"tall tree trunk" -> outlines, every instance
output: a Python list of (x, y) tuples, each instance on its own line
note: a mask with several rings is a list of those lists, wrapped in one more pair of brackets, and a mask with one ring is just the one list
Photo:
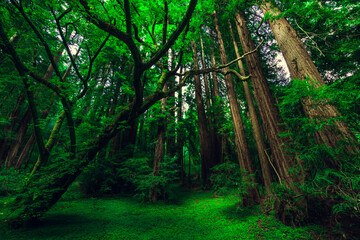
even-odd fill
[[(215, 118), (216, 118), (213, 112), (213, 108), (211, 108), (211, 103), (214, 104), (214, 99), (211, 99), (208, 77), (208, 75), (207, 74), (203, 74), (205, 92), (206, 100), (206, 105), (208, 113), (208, 120), (209, 132), (210, 134), (212, 147), (213, 149), (216, 162), (215, 164), (221, 163), (221, 153), (222, 155), (221, 148), (221, 142), (218, 141), (219, 139), (215, 122)], [(203, 41), (201, 36), (200, 35), (201, 51), (201, 56), (202, 68), (206, 68), (205, 58), (205, 54)]]
[[(321, 76), (296, 32), (285, 18), (284, 17), (274, 20), (267, 20), (279, 45), (281, 51), (284, 57), (293, 79), (299, 79), (304, 80), (307, 76), (314, 82), (311, 82), (316, 88), (325, 84)], [(316, 131), (315, 136), (316, 139), (319, 144), (323, 144), (334, 149), (339, 148), (339, 144), (343, 141), (346, 140), (350, 141), (350, 144), (345, 144), (345, 151), (351, 153), (355, 153), (359, 151), (359, 145), (354, 135), (350, 130), (347, 124), (340, 120), (336, 120), (331, 127), (330, 125), (324, 124), (321, 130)], [(341, 116), (337, 108), (327, 102), (321, 103), (316, 103), (308, 97), (302, 101), (304, 112), (311, 119), (317, 119), (324, 120), (333, 118), (337, 118)], [(263, 13), (269, 13), (277, 16), (281, 13), (279, 9), (274, 6), (269, 2), (264, 2), (261, 6)], [(325, 159), (325, 163), (330, 167), (335, 168), (340, 168), (340, 163), (332, 159)]]
[[(36, 141), (35, 135), (34, 131), (29, 138), (19, 156), (15, 162), (15, 159), (12, 159), (11, 162), (14, 162), (15, 165), (14, 165), (16, 169), (19, 169), (26, 158), (28, 156), (29, 152), (32, 148)], [(46, 119), (55, 101), (54, 98), (56, 97), (56, 93), (53, 94), (53, 99), (49, 105), (43, 112), (41, 118), (42, 119)], [(53, 74), (54, 68), (50, 65), (45, 75), (46, 79), (50, 79), (52, 74)], [(72, 66), (70, 65), (61, 79), (65, 80), (69, 74)], [(60, 56), (57, 55), (54, 59), (56, 63), (57, 62), (58, 62)], [(75, 57), (76, 58), (79, 52), (80, 48), (79, 49), (76, 54)], [(58, 55), (62, 52), (58, 51)], [(60, 50), (62, 49), (61, 47)], [(60, 125), (61, 126), (62, 122)]]
[[(263, 121), (265, 131), (272, 153), (272, 158), (268, 157), (268, 159), (273, 166), (278, 178), (279, 178), (280, 184), (284, 184), (289, 187), (300, 196), (302, 196), (300, 189), (294, 184), (302, 184), (304, 181), (304, 174), (301, 164), (298, 159), (287, 154), (285, 148), (286, 144), (291, 144), (292, 139), (281, 137), (278, 135), (286, 130), (281, 119), (277, 106), (275, 106), (274, 99), (270, 90), (266, 79), (257, 53), (255, 52), (245, 57), (246, 62), (250, 73), (256, 101), (257, 101), (260, 114)], [(295, 198), (290, 202), (284, 202), (280, 199), (276, 207), (276, 216), (285, 223), (291, 225), (297, 224), (307, 217), (307, 205), (306, 200), (302, 197), (295, 199)], [(244, 52), (252, 51), (255, 47), (253, 40), (252, 40), (248, 29), (246, 25), (246, 21), (243, 13), (237, 12), (235, 16), (236, 24), (240, 39), (241, 44)], [(300, 168), (295, 174), (290, 174), (289, 171), (292, 167), (296, 166), (297, 163)], [(285, 208), (297, 209), (294, 212), (288, 213)], [(293, 215), (288, 219), (287, 214)]]
[[(202, 96), (201, 80), (199, 75), (194, 75), (195, 93), (195, 98), (197, 109), (199, 130), (200, 146), (202, 177), (203, 184), (206, 186), (208, 183), (210, 175), (210, 168), (214, 166), (214, 162), (213, 156), (214, 158), (211, 140), (209, 137), (209, 133), (207, 123), (208, 123), (205, 112), (204, 104)], [(193, 53), (193, 59), (194, 69), (199, 69), (196, 44), (194, 40), (192, 40), (191, 45)]]
[[(256, 101), (258, 102), (258, 106), (261, 118), (262, 118), (266, 135), (272, 152), (272, 161), (274, 161), (276, 167), (276, 171), (279, 173), (281, 180), (290, 185), (295, 182), (298, 182), (296, 177), (289, 175), (288, 170), (295, 165), (294, 159), (286, 153), (285, 148), (286, 144), (289, 143), (288, 139), (279, 137), (279, 135), (286, 130), (282, 122), (278, 109), (275, 105), (274, 99), (265, 76), (257, 53), (253, 53), (245, 57), (246, 62), (250, 73)], [(240, 39), (241, 45), (245, 53), (251, 51), (256, 48), (253, 41), (251, 38), (250, 33), (246, 25), (246, 21), (244, 15), (238, 11), (235, 16), (236, 20), (236, 24)]]
[[(246, 170), (250, 174), (254, 174), (253, 166), (250, 155), (250, 151), (249, 151), (242, 120), (238, 102), (232, 77), (229, 73), (225, 75), (225, 80), (229, 102), (234, 130), (235, 136), (235, 143), (237, 151), (240, 168)], [(215, 28), (217, 33), (218, 42), (220, 54), (221, 62), (224, 65), (228, 63), (228, 61), (223, 41), (218, 22), (216, 11), (214, 11)], [(249, 191), (248, 200), (258, 202), (259, 200), (259, 194), (256, 186)], [(228, 70), (228, 67), (223, 70)]]
[[(209, 111), (210, 108), (210, 94), (208, 81), (207, 74), (205, 73), (203, 74), (204, 82), (205, 91), (206, 101), (206, 106)], [(200, 37), (201, 49), (201, 56), (202, 68), (206, 68), (205, 59), (204, 47), (202, 37)], [(210, 120), (209, 121), (210, 123)]]
[(19, 126), (15, 133), (16, 139), (11, 144), (11, 146), (7, 153), (5, 160), (6, 167), (8, 167), (8, 168), (12, 166), (12, 162), (9, 160), (15, 158), (21, 146), (23, 140), (30, 124), (31, 122), (32, 117), (30, 109), (28, 108), (24, 115), (19, 123)]
[[(248, 105), (250, 120), (252, 124), (253, 134), (255, 142), (259, 157), (265, 189), (267, 194), (270, 194), (270, 189), (272, 180), (271, 177), (271, 172), (268, 160), (266, 154), (266, 148), (257, 117), (255, 108), (251, 94), (249, 85), (247, 81), (242, 81), (245, 93), (246, 100)], [(238, 46), (233, 32), (232, 26), (229, 19), (229, 27), (232, 38), (237, 59), (240, 57)], [(238, 66), (240, 70), (241, 75), (246, 76), (243, 64), (241, 60), (238, 61)]]
[[(175, 104), (175, 92), (174, 92), (167, 98), (168, 114), (167, 121), (166, 138), (166, 154), (169, 158), (173, 158), (176, 154), (176, 147), (175, 124), (175, 113), (176, 109)], [(174, 88), (175, 84), (175, 78), (173, 78), (168, 80), (167, 85), (168, 89)], [(172, 69), (175, 64), (174, 61), (174, 51), (171, 51), (170, 57), (171, 61), (171, 64), (169, 64), (169, 69)]]
[[(16, 133), (16, 141), (12, 143), (10, 148), (6, 156), (5, 160), (7, 167), (15, 166), (19, 161), (15, 161), (16, 158), (19, 153), (22, 144), (29, 125), (31, 121), (31, 117), (24, 117), (20, 124), (18, 129)], [(44, 75), (44, 79), (48, 81), (51, 77), (54, 71), (52, 64), (50, 64), (45, 74)], [(54, 62), (56, 63), (58, 62), (65, 46), (61, 45), (54, 58)], [(43, 115), (44, 119), (47, 116), (50, 109), (47, 109)], [(25, 114), (27, 114), (30, 110), (29, 106)], [(26, 149), (31, 149), (31, 147), (27, 146)], [(34, 141), (35, 143), (36, 139), (34, 136)], [(22, 98), (21, 96), (18, 98)]]
[[(219, 109), (219, 113), (216, 113), (216, 118), (214, 115), (214, 126), (215, 124), (214, 130), (216, 133), (216, 140), (214, 143), (216, 147), (216, 151), (220, 152), (219, 153), (219, 162), (224, 163), (225, 159), (229, 159), (230, 155), (230, 154), (227, 147), (227, 134), (223, 130), (221, 134), (220, 132), (222, 123), (222, 119), (224, 119), (224, 114), (222, 102), (219, 100), (221, 99), (220, 94), (218, 83), (217, 73), (216, 72), (212, 72), (212, 78), (213, 86), (211, 94), (212, 98), (213, 105), (216, 109), (221, 108)], [(216, 67), (216, 63), (214, 51), (214, 46), (212, 43), (210, 47), (211, 53), (211, 64), (214, 69)]]
[[(4, 136), (8, 135), (11, 131), (14, 131), (15, 126), (18, 121), (19, 116), (20, 112), (20, 108), (24, 102), (25, 101), (25, 97), (23, 93), (22, 92), (18, 98), (13, 111), (8, 115), (9, 120), (11, 120), (11, 124), (3, 129)], [(13, 141), (12, 141), (6, 137), (2, 139), (0, 139), (0, 164), (2, 164), (5, 160), (9, 150), (9, 148), (12, 144)]]
[[(177, 127), (177, 137), (176, 141), (177, 153), (177, 164), (180, 169), (180, 180), (182, 186), (184, 183), (184, 161), (183, 147), (184, 143), (183, 142), (182, 129), (179, 128), (181, 127)], [(182, 123), (183, 119), (182, 104), (182, 88), (179, 89), (178, 94), (177, 113), (177, 122), (178, 126)], [(180, 76), (179, 82), (181, 81), (181, 77)], [(182, 69), (179, 71), (182, 72)]]
[[(162, 117), (159, 121), (157, 136), (157, 140), (156, 142), (154, 158), (152, 175), (155, 176), (159, 176), (160, 164), (163, 162), (165, 154), (165, 144), (166, 122), (166, 117)], [(159, 186), (155, 183), (153, 184), (156, 184), (152, 186), (149, 193), (149, 200), (150, 202), (154, 202), (158, 200), (159, 196)], [(162, 114), (165, 114), (167, 102), (167, 98), (163, 98), (162, 100), (161, 98), (161, 110)], [(163, 88), (163, 92), (167, 90), (167, 85), (165, 84)]]

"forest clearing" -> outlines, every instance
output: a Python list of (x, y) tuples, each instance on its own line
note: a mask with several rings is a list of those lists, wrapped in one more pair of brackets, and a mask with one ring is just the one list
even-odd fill
[(1, 0), (0, 5), (0, 227), (7, 239), (61, 239), (64, 234), (71, 239), (359, 239), (360, 233), (360, 6), (356, 0), (331, 1), (321, 0), (298, 1), (250, 0), (160, 0), (156, 1), (138, 0)]
[(316, 239), (325, 232), (322, 228), (315, 226), (307, 226), (306, 228), (296, 229), (284, 225), (273, 217), (262, 215), (257, 208), (242, 209), (237, 206), (237, 199), (222, 197), (213, 197), (213, 193), (191, 192), (181, 192), (185, 195), (179, 195), (169, 203), (143, 204), (126, 197), (97, 198), (67, 199), (60, 200), (41, 222), (29, 227), (18, 230), (0, 229), (1, 236), (5, 239), (10, 240), (73, 239), (135, 239), (226, 239)]

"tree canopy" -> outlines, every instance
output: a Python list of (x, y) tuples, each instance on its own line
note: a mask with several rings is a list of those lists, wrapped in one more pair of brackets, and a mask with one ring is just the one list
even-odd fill
[[(0, 3), (0, 100), (0, 162), (1, 166), (0, 179), (11, 176), (14, 184), (10, 193), (8, 187), (0, 188), (0, 194), (12, 194), (13, 200), (3, 221), (18, 226), (39, 218), (56, 203), (74, 182), (81, 182), (83, 192), (99, 196), (106, 193), (131, 193), (151, 202), (166, 198), (169, 186), (176, 183), (186, 186), (200, 185), (227, 194), (235, 188), (243, 206), (256, 205), (269, 206), (283, 223), (296, 226), (331, 218), (329, 225), (334, 228), (339, 221), (342, 229), (350, 238), (356, 231), (349, 222), (359, 222), (359, 137), (360, 125), (359, 52), (358, 41), (360, 21), (357, 1), (240, 1), (165, 0), (161, 1), (126, 0), (83, 0), (49, 1), (5, 0)], [(289, 77), (281, 68), (289, 71)]]

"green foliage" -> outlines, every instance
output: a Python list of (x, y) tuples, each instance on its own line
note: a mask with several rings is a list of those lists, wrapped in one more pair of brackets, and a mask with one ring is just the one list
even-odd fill
[[(358, 123), (359, 116), (356, 112), (349, 110), (356, 106), (356, 98), (352, 98), (358, 95), (358, 87), (353, 85), (352, 90), (349, 86), (350, 82), (340, 85), (340, 83), (315, 89), (309, 81), (292, 80), (291, 86), (286, 87), (284, 91), (284, 95), (281, 99), (280, 108), (287, 126), (291, 132), (283, 135), (290, 136), (294, 141), (294, 145), (288, 146), (289, 150), (298, 156), (301, 160), (307, 175), (306, 183), (301, 187), (310, 200), (310, 211), (318, 212), (322, 212), (324, 216), (331, 214), (336, 217), (338, 216), (359, 217), (360, 213), (358, 202), (360, 189), (359, 166), (359, 155), (350, 153), (345, 149), (346, 144), (359, 144), (357, 143), (339, 142), (337, 149), (330, 148), (324, 145), (318, 145), (314, 138), (314, 134), (326, 126), (331, 127), (335, 122), (340, 120), (351, 123), (352, 129), (355, 130)], [(329, 119), (319, 118), (310, 119), (303, 114), (302, 109), (302, 103), (303, 99), (311, 99), (315, 105), (329, 102), (335, 105), (342, 111), (343, 115), (336, 118)], [(311, 202), (323, 202), (319, 205), (315, 204)], [(330, 208), (330, 212), (325, 208)], [(284, 197), (279, 195), (280, 199)]]
[[(138, 203), (129, 198), (122, 197), (92, 198), (79, 199), (70, 202), (61, 200), (49, 212), (35, 227), (27, 227), (20, 230), (7, 229), (0, 225), (0, 234), (4, 239), (11, 240), (35, 239), (37, 240), (57, 238), (66, 239), (86, 239), (93, 240), (102, 239), (106, 240), (129, 239), (177, 239), (181, 240), (192, 239), (285, 239), (291, 240), (308, 239), (317, 239), (322, 232), (321, 228), (316, 226), (309, 226), (302, 228), (292, 228), (284, 225), (273, 217), (260, 214), (257, 208), (240, 211), (236, 206), (237, 200), (224, 197), (214, 197), (208, 192), (190, 192), (184, 199), (181, 205), (165, 204), (150, 204)], [(6, 198), (0, 198), (0, 210), (3, 203), (10, 200)]]
[(151, 161), (147, 158), (131, 158), (123, 162), (118, 170), (118, 174), (125, 180), (133, 185), (135, 189), (135, 197), (143, 202), (147, 200), (150, 189), (156, 186), (163, 199), (166, 199), (171, 189), (168, 188), (168, 185), (176, 179), (178, 175), (177, 170), (176, 158), (170, 159), (165, 158), (164, 162), (161, 163), (159, 173), (158, 175), (153, 175), (152, 170), (150, 166)]
[(21, 191), (24, 184), (28, 180), (29, 174), (18, 171), (20, 170), (15, 170), (11, 168), (10, 169), (2, 168), (4, 169), (0, 169), (0, 196), (3, 196), (14, 195), (20, 192)]
[(252, 175), (247, 173), (247, 171), (240, 169), (239, 165), (228, 161), (218, 165), (212, 168), (213, 173), (210, 179), (212, 182), (213, 189), (214, 189), (216, 194), (223, 195), (231, 195), (235, 196), (240, 199), (241, 199), (247, 194), (249, 189), (253, 188), (255, 184), (251, 179)]

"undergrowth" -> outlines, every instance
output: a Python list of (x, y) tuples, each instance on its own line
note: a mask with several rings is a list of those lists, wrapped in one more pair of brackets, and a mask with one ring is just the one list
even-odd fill
[[(137, 202), (130, 198), (126, 197), (96, 198), (86, 198), (74, 199), (73, 195), (65, 197), (54, 206), (36, 226), (29, 226), (21, 229), (13, 230), (0, 226), (0, 235), (3, 239), (12, 240), (67, 239), (178, 239), (314, 239), (322, 231), (319, 227), (311, 226), (295, 229), (284, 225), (273, 217), (261, 214), (257, 207), (244, 209), (240, 208), (236, 197), (215, 197), (209, 192), (197, 192), (189, 194), (183, 191), (176, 199), (183, 199), (176, 204), (163, 202), (153, 204)], [(2, 208), (7, 198), (0, 198), (0, 205)]]

